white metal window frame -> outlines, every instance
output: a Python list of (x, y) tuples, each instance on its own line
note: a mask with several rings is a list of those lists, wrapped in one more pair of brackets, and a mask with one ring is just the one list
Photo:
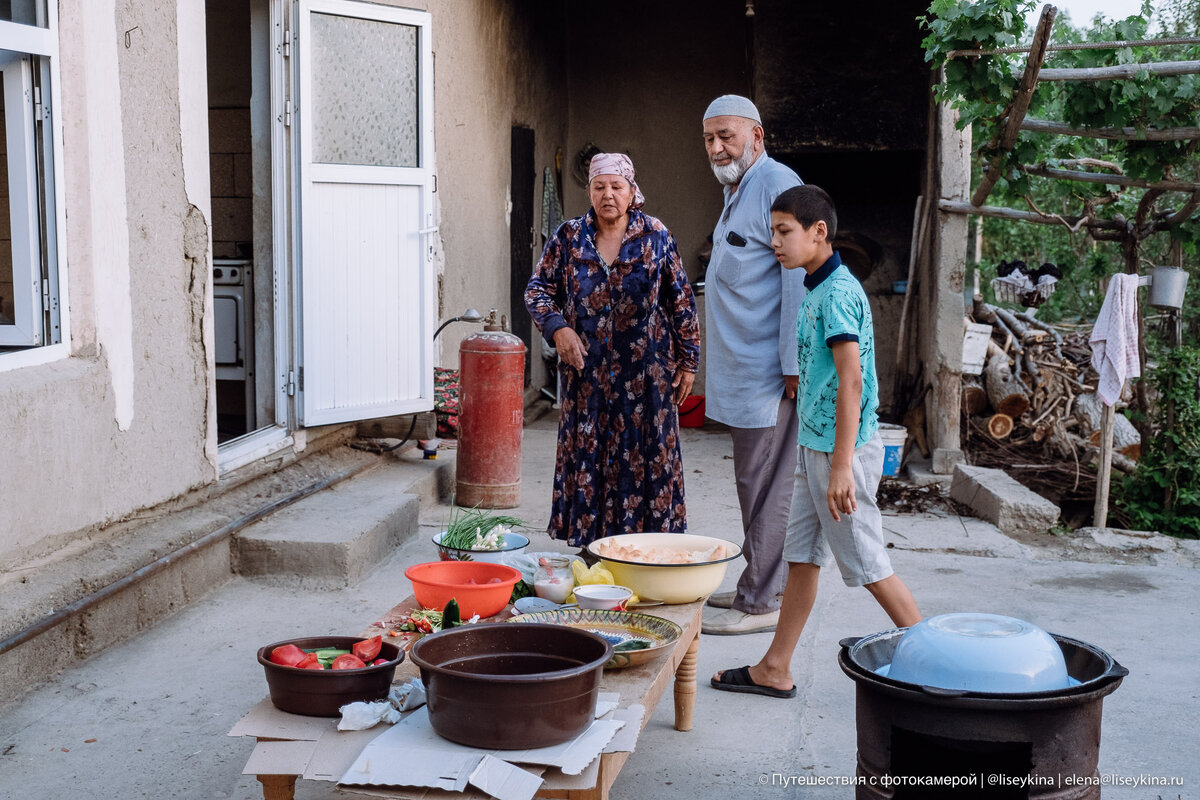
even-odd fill
[[(31, 282), (36, 278), (36, 300), (32, 291), (28, 295), (34, 316), (39, 318), (36, 341), (28, 329), (17, 336), (16, 326), (0, 325), (0, 346), (17, 346), (27, 348), (0, 354), (0, 372), (54, 361), (69, 356), (69, 308), (62, 236), (65, 230), (65, 206), (61, 179), (62, 132), (60, 115), (56, 113), (59, 93), (57, 3), (49, 3), (47, 27), (43, 28), (0, 20), (0, 61), (8, 63), (5, 74), (6, 115), (13, 114), (14, 103), (21, 106), (9, 120), (10, 209), (19, 196), (24, 209), (13, 215), (14, 258), (13, 263), (14, 284), (28, 272)], [(51, 305), (51, 331), (42, 330), (41, 240), (39, 228), (39, 187), (43, 190), (47, 215), (44, 241), (49, 272), (45, 293)], [(42, 133), (43, 174), (39, 175), (35, 157), (34, 125), (35, 99), (43, 117)], [(40, 98), (33, 98), (34, 69), (42, 92)], [(14, 165), (24, 183), (18, 186), (13, 176)], [(17, 246), (18, 228), (25, 234)]]

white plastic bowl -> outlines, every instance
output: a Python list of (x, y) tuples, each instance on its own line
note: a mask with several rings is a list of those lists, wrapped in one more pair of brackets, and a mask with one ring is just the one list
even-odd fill
[(577, 605), (581, 608), (599, 610), (615, 610), (623, 607), (624, 603), (633, 595), (633, 590), (625, 586), (602, 584), (577, 585), (574, 590)]
[(445, 533), (444, 531), (433, 536), (432, 539), (437, 549), (439, 559), (443, 561), (471, 561), (495, 563), (501, 563), (505, 556), (523, 551), (527, 548), (530, 542), (529, 538), (521, 534), (513, 532), (504, 534), (505, 545), (499, 550), (474, 550), (450, 547), (441, 544), (441, 538)]
[[(631, 588), (641, 600), (657, 600), (669, 604), (680, 604), (692, 602), (708, 596), (719, 586), (725, 574), (727, 563), (741, 556), (741, 547), (735, 543), (713, 537), (681, 533), (639, 533), (614, 536), (596, 540), (588, 545), (588, 551), (599, 558), (604, 567), (610, 571), (617, 584)], [(725, 546), (725, 557), (714, 561), (674, 564), (662, 564), (638, 562), (604, 555), (604, 542), (630, 543), (642, 548), (656, 547), (697, 551), (708, 549), (719, 543)]]
[(1062, 651), (1057, 642), (1044, 630), (1026, 621), (1002, 615), (972, 612), (941, 614), (922, 621), (908, 629), (899, 640), (886, 675), (893, 680), (945, 689), (1000, 693), (1040, 692), (1067, 688), (1070, 684)]

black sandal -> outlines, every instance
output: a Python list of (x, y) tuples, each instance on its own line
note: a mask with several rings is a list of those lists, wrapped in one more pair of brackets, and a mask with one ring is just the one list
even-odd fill
[(720, 679), (712, 678), (710, 682), (713, 687), (720, 690), (733, 692), (757, 694), (769, 697), (784, 699), (796, 697), (797, 691), (795, 686), (785, 690), (758, 684), (751, 678), (749, 671), (749, 665), (722, 671)]

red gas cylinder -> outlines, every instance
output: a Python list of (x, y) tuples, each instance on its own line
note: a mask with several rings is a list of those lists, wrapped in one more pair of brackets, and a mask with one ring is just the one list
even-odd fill
[(504, 330), (503, 322), (497, 323), (494, 309), (486, 320), (484, 331), (465, 338), (460, 344), (460, 376), (455, 504), (461, 507), (510, 508), (519, 505), (520, 491), (525, 345), (518, 337)]

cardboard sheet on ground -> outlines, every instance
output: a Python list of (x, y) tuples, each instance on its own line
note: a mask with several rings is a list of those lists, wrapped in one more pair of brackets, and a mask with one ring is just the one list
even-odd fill
[(585, 732), (575, 739), (557, 746), (522, 750), (486, 750), (455, 744), (440, 737), (431, 726), (426, 709), (419, 709), (370, 742), (342, 778), (340, 783), (352, 785), (428, 786), (456, 790), (468, 784), (483, 789), (502, 800), (521, 800), (532, 797), (541, 784), (541, 779), (513, 765), (520, 763), (558, 767), (567, 775), (579, 774), (598, 756), (620, 728), (626, 724), (621, 720), (596, 720)]
[(265, 738), (315, 741), (323, 736), (327, 731), (336, 729), (337, 718), (304, 716), (281, 711), (274, 706), (269, 698), (264, 698), (238, 721), (227, 735), (236, 737), (245, 736), (253, 736)]
[[(389, 730), (389, 726), (381, 725), (362, 731), (337, 731), (335, 718), (306, 717), (279, 711), (266, 698), (235, 724), (229, 736), (252, 736), (281, 740), (257, 742), (242, 774), (295, 774), (309, 780), (336, 781), (346, 774), (369, 743)], [(595, 786), (598, 776), (599, 759), (593, 757), (583, 770), (570, 774), (554, 766), (530, 766), (519, 770), (526, 778), (511, 772), (514, 768), (502, 759), (510, 759), (514, 751), (501, 751), (480, 771), (483, 751), (474, 751), (473, 770), (479, 784), (487, 785), (505, 797), (522, 796), (528, 791), (526, 781), (544, 773), (544, 787), (558, 789), (581, 789)], [(596, 713), (625, 723), (603, 747), (603, 752), (633, 752), (645, 710), (640, 704), (616, 709), (620, 696), (616, 693), (600, 693)], [(436, 780), (426, 787), (410, 787), (403, 795), (416, 797), (428, 792), (430, 797), (441, 795), (445, 780)], [(381, 796), (395, 796), (396, 789), (374, 789), (368, 784), (352, 784), (365, 793)], [(468, 774), (464, 797), (487, 797), (471, 782)], [(434, 735), (439, 757), (444, 759), (444, 746), (460, 747)], [(516, 778), (515, 785), (494, 784), (496, 776)], [(452, 784), (457, 785), (467, 761), (454, 772)]]

